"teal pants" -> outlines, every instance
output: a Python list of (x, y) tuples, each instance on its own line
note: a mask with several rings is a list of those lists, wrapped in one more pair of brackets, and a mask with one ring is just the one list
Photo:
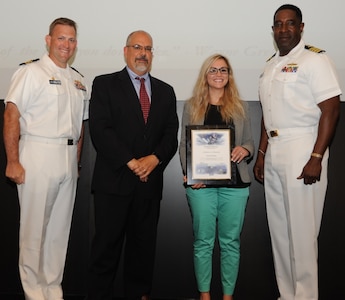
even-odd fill
[(249, 193), (249, 188), (210, 188), (194, 189), (187, 187), (186, 192), (188, 201), (192, 217), (194, 238), (194, 264), (195, 272), (198, 288), (200, 292), (209, 292), (212, 275), (212, 258), (217, 227), (218, 223), (218, 236), (220, 252), (220, 256), (221, 278), (224, 295), (233, 295), (238, 273), (240, 256), (240, 236), (243, 224), (245, 214), (245, 210)]

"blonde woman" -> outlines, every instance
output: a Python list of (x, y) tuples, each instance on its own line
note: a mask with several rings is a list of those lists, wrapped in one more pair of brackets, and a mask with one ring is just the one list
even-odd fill
[(238, 273), (240, 253), (240, 234), (242, 229), (249, 192), (250, 179), (247, 161), (251, 159), (254, 152), (254, 143), (252, 137), (250, 120), (246, 103), (241, 100), (235, 82), (231, 66), (227, 58), (219, 54), (215, 54), (205, 60), (202, 66), (191, 97), (186, 103), (183, 110), (180, 149), (180, 156), (185, 182), (187, 181), (186, 172), (186, 125), (232, 125), (235, 129), (235, 144), (230, 154), (231, 161), (236, 163), (237, 173), (236, 184), (229, 186), (208, 186), (203, 183), (199, 183), (186, 187), (186, 194), (192, 217), (194, 238), (194, 266), (197, 283), (200, 294), (200, 300), (211, 300), (210, 291), (212, 268), (212, 256), (218, 223), (218, 237), (220, 249), (221, 278), (223, 291), (223, 300), (232, 300)]

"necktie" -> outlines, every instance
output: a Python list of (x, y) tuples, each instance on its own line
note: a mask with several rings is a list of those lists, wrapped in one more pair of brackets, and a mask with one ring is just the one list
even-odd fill
[(149, 114), (150, 107), (150, 103), (148, 95), (146, 91), (145, 84), (145, 78), (142, 78), (136, 77), (137, 80), (140, 80), (141, 85), (140, 86), (140, 90), (139, 94), (140, 102), (142, 110), (145, 123), (147, 122), (147, 118)]

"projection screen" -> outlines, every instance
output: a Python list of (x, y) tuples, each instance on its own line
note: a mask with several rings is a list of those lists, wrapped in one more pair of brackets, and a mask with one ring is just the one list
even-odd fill
[[(221, 53), (229, 58), (235, 73), (235, 77), (243, 99), (250, 101), (258, 100), (257, 83), (265, 61), (275, 52), (271, 28), (274, 11), (286, 1), (228, 0), (178, 0), (172, 1), (160, 0), (132, 1), (101, 0), (95, 1), (73, 0), (48, 1), (44, 0), (2, 1), (0, 15), (1, 40), (0, 51), (0, 99), (5, 99), (12, 74), (21, 62), (41, 57), (46, 50), (44, 38), (48, 31), (49, 24), (57, 17), (69, 17), (78, 23), (78, 50), (72, 65), (82, 73), (90, 86), (94, 77), (100, 74), (113, 72), (124, 67), (123, 48), (128, 34), (134, 30), (141, 29), (148, 31), (154, 39), (154, 59), (151, 74), (171, 84), (175, 89), (178, 100), (186, 100), (190, 95), (200, 67), (205, 58), (214, 53)], [(325, 50), (333, 60), (339, 73), (342, 90), (345, 90), (345, 28), (342, 22), (345, 2), (338, 0), (321, 1), (317, 0), (291, 1), (302, 9), (305, 26), (303, 37), (305, 42)]]

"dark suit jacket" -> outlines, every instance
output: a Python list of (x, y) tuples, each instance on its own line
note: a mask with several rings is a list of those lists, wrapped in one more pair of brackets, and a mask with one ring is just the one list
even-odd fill
[(161, 197), (163, 181), (163, 171), (177, 150), (177, 134), (179, 125), (176, 110), (176, 98), (173, 88), (162, 81), (150, 76), (152, 96), (150, 112), (146, 126), (143, 118), (139, 100), (126, 68), (121, 71), (99, 76), (94, 79), (91, 97), (89, 123), (91, 137), (97, 153), (92, 183), (93, 191), (126, 195), (135, 189), (140, 180), (125, 164), (133, 158), (138, 158), (155, 153), (160, 159), (162, 163), (156, 167), (150, 175), (144, 189), (147, 196)]

